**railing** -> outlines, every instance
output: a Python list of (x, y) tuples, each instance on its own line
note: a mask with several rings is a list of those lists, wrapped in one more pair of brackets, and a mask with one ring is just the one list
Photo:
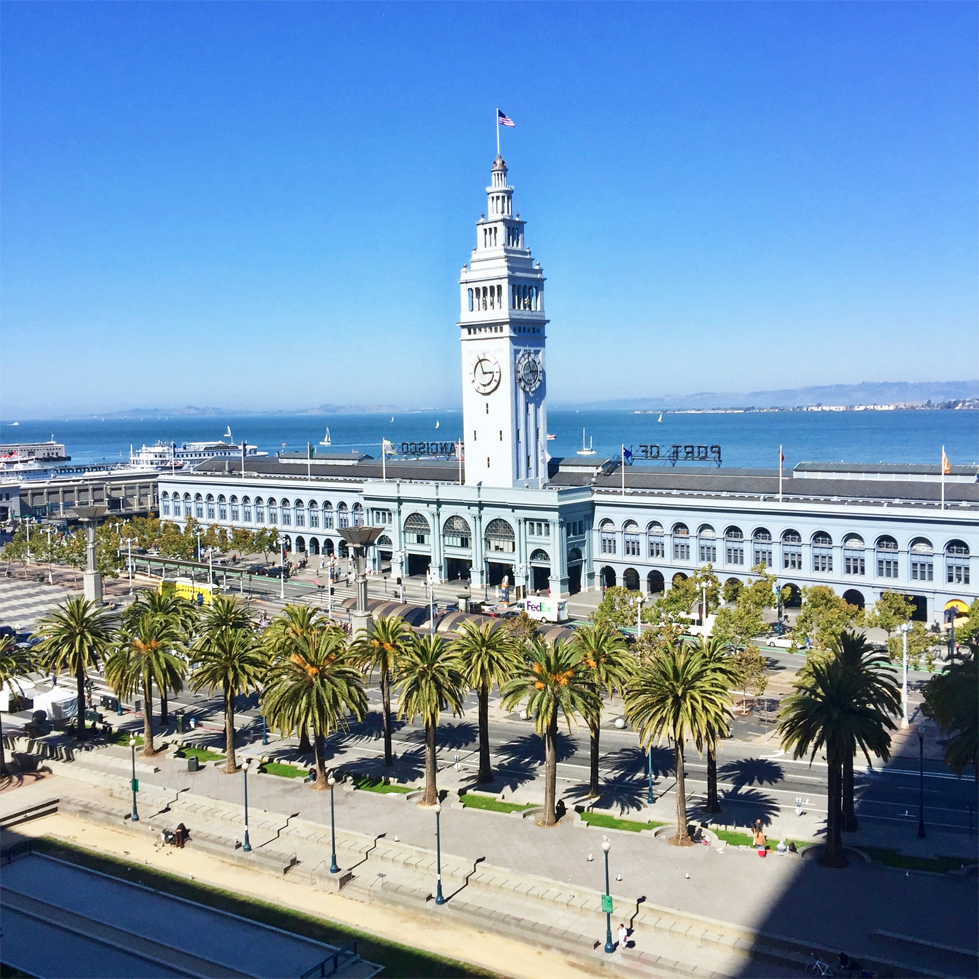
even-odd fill
[[(299, 979), (311, 979), (315, 976), (324, 979), (337, 973), (342, 965), (345, 966), (359, 958), (356, 940), (348, 945), (335, 951), (324, 960), (302, 975)], [(332, 965), (327, 972), (327, 964)]]

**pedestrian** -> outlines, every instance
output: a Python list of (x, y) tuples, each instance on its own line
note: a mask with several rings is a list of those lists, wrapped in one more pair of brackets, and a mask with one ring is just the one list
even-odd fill
[(625, 949), (628, 944), (628, 930), (623, 922), (621, 923), (617, 931), (618, 944), (620, 949)]

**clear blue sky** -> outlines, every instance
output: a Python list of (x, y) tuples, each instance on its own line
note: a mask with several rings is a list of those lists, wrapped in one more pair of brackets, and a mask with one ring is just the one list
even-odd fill
[(494, 149), (493, 113), (497, 103), (517, 124), (501, 136), (529, 243), (547, 273), (549, 397), (554, 401), (706, 391), (744, 391), (863, 380), (966, 379), (977, 375), (977, 6), (973, 3), (404, 4), (164, 3), (4, 3), (2, 13), (2, 409), (5, 419), (189, 403), (235, 409), (299, 408), (328, 402), (450, 406), (460, 403), (457, 276), (473, 245)]

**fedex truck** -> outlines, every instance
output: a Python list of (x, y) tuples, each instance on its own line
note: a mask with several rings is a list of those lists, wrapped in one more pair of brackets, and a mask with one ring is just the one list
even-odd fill
[(568, 604), (566, 600), (544, 597), (530, 596), (515, 603), (512, 607), (526, 612), (529, 617), (539, 621), (555, 623), (565, 622), (569, 620)]

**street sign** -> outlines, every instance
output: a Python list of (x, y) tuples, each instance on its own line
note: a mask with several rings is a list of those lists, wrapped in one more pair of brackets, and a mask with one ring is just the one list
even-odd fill
[(602, 897), (602, 912), (608, 914), (613, 913), (613, 900), (611, 896), (605, 893)]
[(135, 792), (139, 792), (139, 786), (138, 779), (133, 778), (135, 779), (131, 779), (131, 791)]

